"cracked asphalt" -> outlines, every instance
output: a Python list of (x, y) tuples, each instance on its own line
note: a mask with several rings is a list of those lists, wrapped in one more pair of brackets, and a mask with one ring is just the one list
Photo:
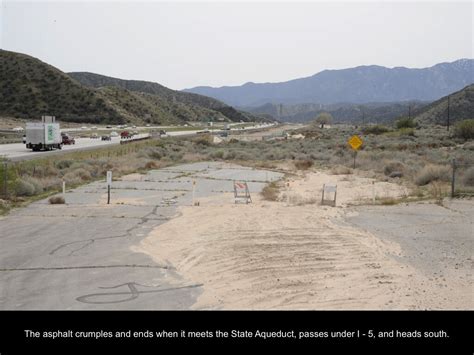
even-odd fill
[(170, 264), (160, 265), (144, 254), (131, 251), (130, 246), (138, 244), (155, 227), (178, 215), (177, 206), (192, 204), (192, 180), (196, 181), (195, 198), (209, 197), (217, 193), (233, 191), (232, 180), (247, 180), (251, 193), (258, 193), (267, 182), (279, 179), (283, 175), (275, 172), (251, 169), (229, 164), (212, 162), (189, 164), (151, 171), (138, 181), (113, 181), (110, 206), (104, 203), (106, 192), (105, 182), (95, 182), (67, 192), (65, 205), (50, 205), (47, 200), (38, 201), (25, 208), (15, 210), (0, 219), (0, 309), (6, 310), (35, 309), (188, 309), (194, 304), (201, 291), (201, 285), (186, 283)]

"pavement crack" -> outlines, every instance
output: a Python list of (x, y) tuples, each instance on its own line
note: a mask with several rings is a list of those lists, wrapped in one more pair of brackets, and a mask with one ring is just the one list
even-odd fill
[[(151, 220), (150, 216), (157, 216), (157, 211), (160, 205), (155, 205), (152, 211), (143, 216), (137, 224), (132, 226), (125, 231), (125, 233), (115, 236), (111, 236), (91, 238), (83, 240), (66, 243), (60, 245), (54, 249), (49, 252), (49, 255), (53, 255), (60, 250), (67, 247), (72, 245), (85, 243), (83, 245), (74, 249), (67, 256), (71, 256), (75, 253), (89, 246), (98, 240), (102, 240), (120, 238), (132, 237), (132, 231), (138, 227)], [(161, 220), (169, 220), (169, 218), (162, 218)]]

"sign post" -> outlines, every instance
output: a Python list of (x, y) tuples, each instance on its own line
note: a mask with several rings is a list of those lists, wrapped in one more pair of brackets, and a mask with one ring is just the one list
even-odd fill
[(110, 204), (110, 192), (112, 180), (112, 171), (107, 171), (107, 189), (108, 191), (107, 204)]
[(362, 146), (363, 142), (361, 138), (356, 135), (353, 135), (348, 141), (348, 143), (354, 151), (354, 154), (353, 167), (355, 170), (356, 162), (356, 157), (358, 149)]

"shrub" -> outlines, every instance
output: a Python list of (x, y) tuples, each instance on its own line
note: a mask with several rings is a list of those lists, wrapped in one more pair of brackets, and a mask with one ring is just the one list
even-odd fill
[(212, 144), (211, 140), (211, 136), (206, 135), (198, 138), (194, 140), (194, 142), (196, 145), (209, 146)]
[(211, 155), (212, 158), (217, 159), (222, 159), (224, 156), (224, 151), (222, 150), (218, 150), (214, 152)]
[(83, 168), (79, 168), (73, 171), (73, 173), (81, 179), (81, 180), (86, 181), (90, 179), (91, 179), (91, 173), (87, 170)]
[(148, 169), (155, 169), (159, 167), (159, 165), (154, 161), (149, 161), (145, 164), (145, 168)]
[(414, 137), (415, 135), (415, 130), (412, 128), (401, 128), (399, 132), (400, 136), (409, 136)]
[(54, 196), (50, 198), (49, 199), (49, 203), (52, 204), (65, 204), (65, 199), (61, 196)]
[(384, 173), (386, 176), (390, 176), (392, 173), (397, 172), (404, 173), (402, 172), (406, 169), (405, 168), (404, 164), (398, 161), (389, 161), (384, 167)]
[(352, 169), (349, 168), (344, 166), (338, 165), (334, 167), (333, 167), (330, 172), (334, 175), (344, 175), (351, 174), (353, 173)]
[(299, 170), (307, 170), (313, 166), (313, 161), (309, 160), (298, 160), (294, 162), (295, 167)]
[(371, 134), (378, 135), (389, 132), (391, 130), (387, 127), (382, 125), (372, 125), (374, 126), (369, 126), (365, 127), (362, 129), (363, 133), (367, 134)]
[(412, 118), (405, 117), (396, 121), (396, 126), (398, 129), (407, 128), (414, 128), (416, 127), (416, 123), (415, 122)]
[(33, 185), (35, 192), (34, 190), (34, 194), (39, 194), (43, 192), (43, 186), (40, 181), (35, 178), (29, 177), (30, 178), (25, 178), (25, 182), (26, 181), (32, 185)]
[(466, 171), (464, 175), (463, 180), (464, 185), (469, 186), (474, 186), (474, 167), (471, 167)]
[(455, 137), (460, 138), (466, 140), (470, 139), (474, 139), (474, 119), (467, 119), (469, 120), (464, 120), (460, 122), (455, 126), (454, 135)]
[(433, 181), (450, 181), (450, 169), (448, 166), (432, 165), (431, 164), (426, 166), (415, 176), (415, 183), (419, 186), (427, 185), (429, 183)]
[(26, 180), (19, 179), (16, 181), (15, 192), (17, 196), (31, 196), (35, 194), (35, 186)]
[(271, 182), (271, 183), (264, 187), (261, 193), (262, 197), (263, 195), (264, 200), (273, 201), (277, 201), (279, 194), (279, 189), (276, 182)]
[(73, 163), (73, 161), (71, 160), (62, 160), (58, 162), (57, 161), (56, 166), (57, 168), (62, 170), (63, 169), (69, 168)]

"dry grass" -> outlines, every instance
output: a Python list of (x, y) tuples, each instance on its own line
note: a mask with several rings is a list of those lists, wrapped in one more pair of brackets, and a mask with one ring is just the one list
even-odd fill
[(431, 182), (436, 181), (450, 181), (450, 170), (449, 166), (445, 166), (429, 164), (424, 167), (415, 177), (415, 183), (419, 186), (427, 185)]
[(261, 196), (262, 194), (264, 200), (271, 201), (277, 201), (280, 193), (280, 189), (277, 183), (275, 182), (271, 182), (271, 183), (264, 187), (261, 193)]

